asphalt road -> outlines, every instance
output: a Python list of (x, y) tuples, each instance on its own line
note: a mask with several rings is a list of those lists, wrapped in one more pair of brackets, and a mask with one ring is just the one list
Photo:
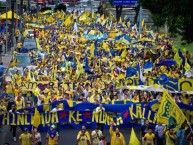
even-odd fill
[[(76, 138), (78, 131), (79, 130), (71, 129), (66, 129), (68, 130), (64, 130), (60, 131), (59, 135), (60, 135), (59, 141), (59, 145), (76, 145)], [(12, 134), (10, 131), (10, 127), (8, 126), (4, 126), (4, 128), (2, 132), (0, 132), (0, 145), (5, 145), (3, 144), (7, 142), (11, 145), (19, 145), (19, 143), (18, 141), (16, 142), (13, 141)], [(124, 135), (126, 141), (126, 145), (130, 142), (129, 141), (131, 129), (121, 129), (121, 131)], [(104, 135), (106, 136), (107, 140), (107, 142), (110, 142), (110, 135), (108, 131), (109, 130), (104, 130)], [(45, 141), (46, 141), (45, 137), (46, 133), (44, 132), (41, 133), (42, 139), (42, 145), (45, 145)], [(17, 133), (17, 139), (22, 132), (20, 128), (18, 126)], [(135, 129), (135, 131), (138, 137), (139, 137), (139, 129)], [(183, 145), (188, 145), (190, 144), (186, 141), (185, 140)], [(91, 133), (91, 130), (88, 131)]]

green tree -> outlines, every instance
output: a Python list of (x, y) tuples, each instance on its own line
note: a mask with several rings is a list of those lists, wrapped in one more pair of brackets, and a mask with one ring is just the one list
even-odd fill
[(193, 0), (141, 0), (143, 8), (149, 9), (149, 10), (156, 18), (157, 19), (155, 20), (160, 19), (161, 22), (165, 22), (168, 26), (169, 28), (169, 32), (173, 35), (179, 34), (182, 36), (182, 40), (184, 40), (188, 43), (193, 42), (193, 11), (192, 13)]

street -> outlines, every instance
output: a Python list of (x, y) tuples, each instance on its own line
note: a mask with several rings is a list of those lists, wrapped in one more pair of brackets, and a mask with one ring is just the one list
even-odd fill
[[(57, 145), (76, 145), (76, 138), (78, 131), (79, 130), (71, 129), (65, 129), (67, 130), (63, 130), (58, 134), (60, 135), (59, 140), (59, 144)], [(5, 126), (3, 131), (0, 134), (0, 145), (5, 145), (3, 144), (7, 142), (11, 145), (19, 145), (18, 139), (16, 143), (13, 140), (12, 135), (10, 131), (10, 127), (9, 126)], [(131, 129), (121, 129), (120, 131), (123, 133), (126, 141), (126, 144), (130, 143), (129, 142), (130, 137)], [(104, 134), (107, 140), (107, 142), (110, 142), (110, 135), (108, 131), (109, 130), (104, 130)], [(46, 137), (46, 133), (44, 131), (42, 134), (41, 132), (42, 140), (42, 145), (45, 145), (46, 140), (45, 135)], [(22, 133), (21, 128), (20, 130), (18, 126), (17, 133), (17, 139), (20, 137), (18, 136)], [(135, 129), (135, 131), (139, 139), (139, 129)], [(190, 144), (186, 141), (185, 140), (183, 145), (187, 145)], [(90, 134), (92, 130), (89, 130)]]

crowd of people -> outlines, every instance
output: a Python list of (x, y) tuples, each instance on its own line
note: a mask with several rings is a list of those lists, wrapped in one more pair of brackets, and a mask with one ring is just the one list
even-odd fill
[[(191, 61), (192, 55), (186, 50), (181, 51), (174, 47), (172, 39), (166, 34), (153, 33), (151, 27), (147, 28), (143, 23), (143, 32), (139, 34), (136, 23), (133, 26), (128, 18), (115, 23), (111, 14), (107, 17), (85, 12), (82, 15), (77, 12), (68, 15), (62, 12), (49, 13), (23, 14), (24, 21), (33, 23), (33, 25), (25, 25), (24, 31), (28, 29), (34, 29), (33, 34), (38, 47), (27, 51), (31, 58), (32, 66), (25, 67), (22, 74), (17, 70), (15, 74), (11, 75), (12, 81), (7, 82), (0, 98), (0, 114), (7, 112), (13, 113), (18, 112), (25, 108), (34, 107), (47, 104), (48, 105), (52, 102), (59, 100), (63, 100), (79, 102), (88, 102), (98, 104), (116, 104), (117, 101), (132, 102), (134, 103), (141, 102), (147, 103), (156, 100), (162, 99), (162, 92), (135, 90), (127, 88), (127, 78), (132, 77), (144, 82), (141, 78), (140, 72), (135, 70), (138, 64), (143, 73), (143, 78), (154, 78), (159, 77), (163, 74), (171, 78), (192, 78), (191, 71), (193, 65)], [(185, 126), (175, 133), (171, 128), (168, 128), (160, 123), (153, 129), (147, 120), (141, 128), (140, 138), (144, 145), (154, 145), (155, 138), (158, 145), (162, 145), (166, 140), (166, 145), (174, 145), (177, 140), (182, 145), (185, 133)], [(81, 131), (77, 134), (77, 145), (106, 145), (108, 144), (103, 133), (103, 129), (96, 128), (90, 135), (85, 126), (83, 126)], [(76, 83), (76, 89), (70, 86), (64, 87), (65, 86), (53, 87), (49, 85), (43, 90), (38, 88), (31, 90), (27, 90), (21, 86), (21, 82), (37, 82), (39, 81), (52, 81)], [(20, 135), (19, 139), (22, 145), (28, 145), (32, 142), (36, 145), (41, 145), (41, 135), (35, 127), (32, 132), (24, 128), (24, 133)], [(111, 137), (111, 145), (126, 145), (125, 140), (123, 135), (118, 128), (113, 129), (113, 123), (109, 130)], [(193, 94), (173, 93), (172, 96), (176, 103), (180, 102), (189, 105), (193, 105)], [(47, 145), (58, 145), (59, 135), (53, 124), (50, 130), (46, 135)], [(22, 42), (17, 39), (17, 47), (13, 55), (22, 52)], [(177, 62), (171, 65), (157, 65), (161, 62), (171, 60)], [(14, 142), (16, 140), (16, 132), (17, 126), (10, 126), (13, 133)], [(153, 66), (146, 72), (144, 66), (147, 62)], [(187, 138), (193, 142), (192, 130)], [(47, 111), (53, 112), (55, 108), (51, 108), (47, 107)], [(185, 61), (184, 65), (180, 59), (182, 54)], [(133, 72), (128, 72), (128, 68), (132, 68)], [(108, 37), (104, 37), (106, 33)]]
[[(183, 145), (184, 135), (184, 133), (180, 133), (185, 130), (182, 128), (176, 134), (173, 129), (169, 128), (160, 123), (155, 127), (155, 130), (150, 126), (148, 120), (146, 120), (144, 125), (141, 126), (140, 135), (141, 141), (143, 145), (155, 145), (153, 144), (162, 145), (174, 145), (178, 142), (179, 145)], [(109, 131), (111, 138), (110, 142), (107, 141), (106, 138), (101, 130), (97, 127), (91, 133), (85, 128), (87, 127), (83, 125), (81, 130), (77, 133), (77, 145), (126, 145), (125, 137), (124, 136), (121, 132), (118, 127), (113, 126), (113, 124), (111, 124)], [(38, 132), (37, 128), (32, 128), (34, 129), (30, 132), (26, 127), (23, 132), (19, 137), (19, 141), (21, 145), (31, 145), (32, 142), (35, 145), (41, 145), (42, 143), (42, 137), (40, 132)], [(52, 125), (46, 135), (46, 145), (58, 145), (59, 137), (59, 132), (57, 132), (55, 128), (56, 128), (55, 125)], [(192, 144), (192, 132), (191, 132), (187, 135), (186, 139), (190, 141), (190, 144)], [(139, 144), (135, 142), (133, 142), (137, 145)]]

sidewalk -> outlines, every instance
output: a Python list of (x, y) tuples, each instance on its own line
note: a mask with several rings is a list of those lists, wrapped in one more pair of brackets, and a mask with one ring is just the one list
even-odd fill
[(6, 53), (8, 54), (4, 54), (5, 50), (4, 51), (5, 47), (3, 50), (3, 54), (5, 55), (2, 55), (2, 62), (4, 66), (9, 67), (10, 61), (11, 61), (13, 52), (16, 47), (17, 43), (16, 45), (16, 41), (14, 38), (14, 47), (10, 48), (12, 49)]
[(4, 66), (9, 67), (10, 62), (12, 57), (12, 52), (9, 52), (11, 53), (3, 56), (2, 57), (2, 62)]

